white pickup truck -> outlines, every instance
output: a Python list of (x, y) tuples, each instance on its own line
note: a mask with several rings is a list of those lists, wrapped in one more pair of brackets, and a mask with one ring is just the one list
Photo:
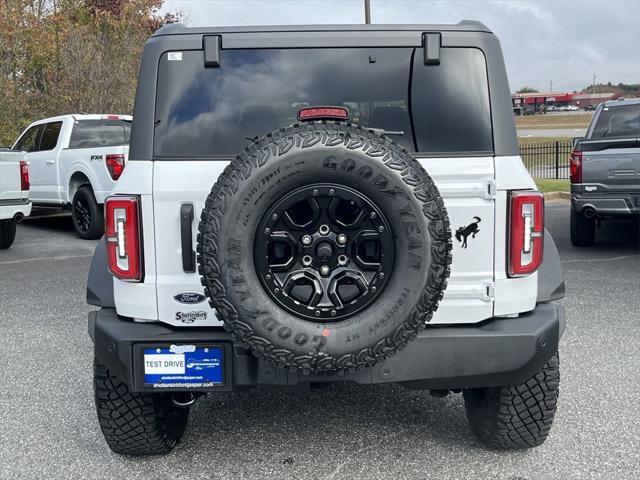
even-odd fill
[(7, 249), (12, 245), (16, 234), (16, 224), (31, 213), (31, 203), (29, 199), (29, 175), (27, 163), (22, 152), (13, 152), (6, 149), (0, 149), (0, 249)]
[(31, 175), (31, 199), (35, 205), (71, 208), (74, 227), (80, 237), (86, 239), (100, 238), (103, 233), (103, 222), (102, 205), (122, 172), (128, 157), (128, 147), (132, 117), (125, 115), (84, 115), (67, 115), (40, 120), (29, 125), (11, 149), (25, 152)]

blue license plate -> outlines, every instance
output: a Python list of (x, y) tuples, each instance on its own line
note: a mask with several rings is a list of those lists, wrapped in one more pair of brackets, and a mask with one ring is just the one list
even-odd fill
[(145, 385), (155, 388), (203, 388), (221, 386), (224, 382), (224, 348), (220, 346), (182, 345), (173, 345), (158, 347), (148, 347), (143, 349), (144, 379)]

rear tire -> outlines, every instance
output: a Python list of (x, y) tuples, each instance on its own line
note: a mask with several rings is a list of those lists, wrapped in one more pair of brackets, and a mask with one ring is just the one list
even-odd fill
[(570, 214), (570, 227), (571, 241), (573, 245), (578, 247), (587, 246), (592, 246), (595, 240), (596, 222), (595, 218), (587, 218), (582, 214), (571, 209)]
[(528, 380), (519, 385), (489, 388), (469, 389), (463, 392), (467, 416), (471, 428), (482, 444), (493, 449), (523, 449), (539, 446), (546, 440), (554, 418), (559, 390), (559, 357), (557, 352), (541, 370)]
[(13, 244), (16, 234), (16, 222), (12, 219), (6, 219), (0, 221), (0, 249), (7, 249)]
[(131, 393), (127, 385), (110, 374), (106, 367), (94, 361), (94, 383), (95, 401), (99, 423), (108, 446), (116, 453), (128, 455), (156, 455), (169, 453), (184, 434), (190, 409), (175, 407), (169, 393)]
[(86, 185), (80, 187), (76, 192), (73, 198), (72, 205), (72, 215), (74, 228), (79, 236), (84, 239), (99, 239), (104, 233), (104, 221), (102, 208), (98, 204), (90, 186)]

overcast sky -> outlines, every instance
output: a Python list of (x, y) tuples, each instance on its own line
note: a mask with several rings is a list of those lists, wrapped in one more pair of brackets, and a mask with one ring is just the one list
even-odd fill
[[(462, 19), (480, 20), (492, 29), (500, 38), (504, 52), (512, 91), (526, 85), (548, 92), (551, 80), (555, 91), (570, 91), (590, 85), (595, 73), (597, 82), (628, 83), (640, 83), (640, 0), (371, 0), (372, 23), (456, 23)], [(345, 23), (364, 23), (363, 0), (165, 0), (163, 11), (183, 11), (190, 26)]]

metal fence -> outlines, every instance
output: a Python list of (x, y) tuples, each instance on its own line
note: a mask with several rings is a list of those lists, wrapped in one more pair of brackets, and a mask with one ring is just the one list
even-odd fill
[(519, 147), (520, 155), (527, 169), (534, 178), (553, 179), (569, 179), (569, 157), (572, 150), (572, 145), (571, 141), (564, 142), (554, 141), (531, 144), (521, 144)]

